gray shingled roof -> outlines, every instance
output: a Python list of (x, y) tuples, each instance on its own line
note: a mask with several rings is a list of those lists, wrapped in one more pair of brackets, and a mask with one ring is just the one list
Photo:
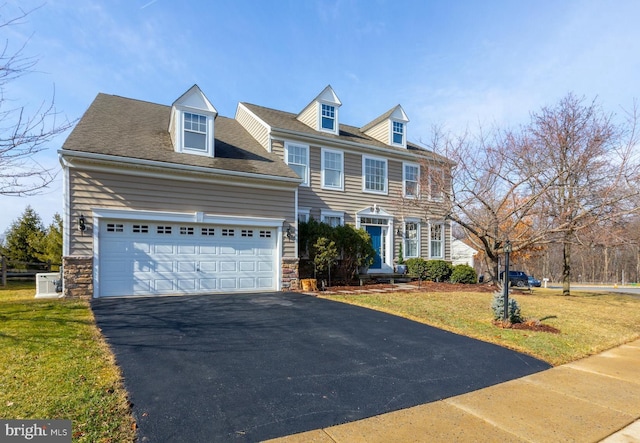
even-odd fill
[(218, 116), (215, 121), (215, 158), (175, 152), (168, 130), (170, 117), (171, 107), (117, 96), (99, 93), (63, 145), (63, 150), (118, 156), (176, 164), (267, 175), (288, 178), (299, 178), (278, 156), (268, 152), (234, 119)]
[[(339, 135), (322, 132), (315, 130), (298, 120), (296, 114), (264, 107), (258, 105), (247, 103), (242, 103), (247, 108), (274, 129), (281, 129), (298, 132), (304, 134), (317, 135), (338, 141), (344, 141), (368, 145), (386, 149), (392, 152), (403, 154), (408, 152), (440, 160), (444, 162), (451, 162), (445, 158), (413, 143), (407, 142), (407, 149), (399, 147), (394, 147), (383, 143), (367, 135), (359, 128), (341, 123), (339, 126)], [(389, 114), (396, 108), (392, 108)]]

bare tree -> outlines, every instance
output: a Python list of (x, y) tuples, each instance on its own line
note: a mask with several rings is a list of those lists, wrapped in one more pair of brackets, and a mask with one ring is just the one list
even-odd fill
[(455, 162), (451, 176), (431, 173), (433, 166), (427, 162), (423, 164), (419, 199), (408, 202), (427, 208), (434, 193), (442, 195), (446, 206), (446, 217), (462, 227), (475, 248), (480, 251), (480, 259), (485, 261), (492, 278), (497, 279), (499, 259), (502, 254), (505, 240), (509, 239), (513, 245), (514, 257), (524, 253), (544, 238), (545, 229), (535, 223), (533, 210), (541, 194), (530, 193), (529, 177), (522, 174), (522, 170), (513, 152), (515, 135), (495, 129), (486, 133), (481, 128), (477, 137), (466, 133), (456, 138), (436, 128), (428, 147)]
[(584, 99), (569, 94), (553, 107), (545, 107), (538, 113), (533, 113), (531, 122), (524, 130), (525, 136), (516, 151), (521, 155), (522, 171), (535, 171), (535, 174), (527, 173), (532, 192), (542, 197), (536, 209), (540, 219), (548, 221), (547, 241), (556, 241), (562, 244), (563, 251), (562, 278), (564, 295), (570, 295), (572, 245), (580, 242), (581, 233), (592, 226), (614, 221), (638, 210), (636, 203), (638, 194), (638, 174), (640, 166), (638, 161), (636, 124), (637, 120), (635, 109), (625, 124), (615, 124), (612, 115), (606, 115), (594, 101), (586, 105)]
[[(59, 116), (54, 105), (55, 92), (50, 100), (44, 100), (30, 116), (23, 105), (16, 104), (7, 92), (9, 85), (18, 78), (32, 72), (38, 61), (32, 57), (25, 56), (23, 52), (26, 44), (21, 46), (17, 51), (11, 51), (9, 41), (5, 40), (4, 44), (0, 50), (0, 195), (24, 196), (35, 194), (50, 184), (55, 177), (53, 170), (45, 168), (35, 160), (35, 155), (46, 149), (48, 142), (71, 127), (73, 123), (65, 119), (58, 121)], [(33, 10), (27, 11), (20, 9), (18, 15), (0, 22), (0, 29), (20, 25)], [(0, 8), (7, 8), (6, 4)]]
[[(462, 226), (489, 263), (488, 268), (494, 277), (499, 273), (498, 262), (505, 240), (511, 240), (515, 258), (524, 258), (534, 252), (544, 252), (544, 245), (562, 244), (562, 277), (564, 294), (570, 294), (571, 262), (571, 246), (582, 242), (581, 233), (591, 226), (603, 227), (638, 210), (639, 173), (635, 107), (624, 123), (615, 124), (612, 116), (605, 115), (594, 102), (585, 106), (584, 101), (570, 94), (553, 107), (547, 107), (532, 115), (530, 124), (515, 130), (495, 130), (472, 137), (468, 133), (456, 138), (436, 130), (428, 147), (455, 161), (452, 178), (441, 178), (438, 185), (447, 205), (447, 217)], [(427, 172), (422, 181), (420, 198), (412, 203), (428, 208), (430, 195), (439, 177)], [(425, 164), (424, 169), (428, 172), (431, 165)]]

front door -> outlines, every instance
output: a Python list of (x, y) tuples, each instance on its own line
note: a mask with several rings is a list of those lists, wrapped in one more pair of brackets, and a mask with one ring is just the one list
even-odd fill
[(366, 231), (370, 235), (372, 242), (373, 247), (376, 252), (373, 263), (369, 268), (376, 269), (380, 269), (382, 266), (382, 226), (365, 226)]

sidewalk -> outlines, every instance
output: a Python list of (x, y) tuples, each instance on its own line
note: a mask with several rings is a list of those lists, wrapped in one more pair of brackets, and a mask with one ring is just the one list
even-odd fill
[(358, 421), (271, 440), (270, 443), (445, 442), (567, 442), (640, 443), (640, 339), (603, 353), (522, 378), (451, 398)]

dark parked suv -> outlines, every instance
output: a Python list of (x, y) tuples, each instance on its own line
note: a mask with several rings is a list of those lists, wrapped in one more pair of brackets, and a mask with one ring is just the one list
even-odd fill
[[(529, 280), (527, 275), (522, 271), (509, 271), (509, 280), (510, 286), (525, 287), (529, 287)], [(500, 272), (500, 281), (504, 280), (504, 272)]]

